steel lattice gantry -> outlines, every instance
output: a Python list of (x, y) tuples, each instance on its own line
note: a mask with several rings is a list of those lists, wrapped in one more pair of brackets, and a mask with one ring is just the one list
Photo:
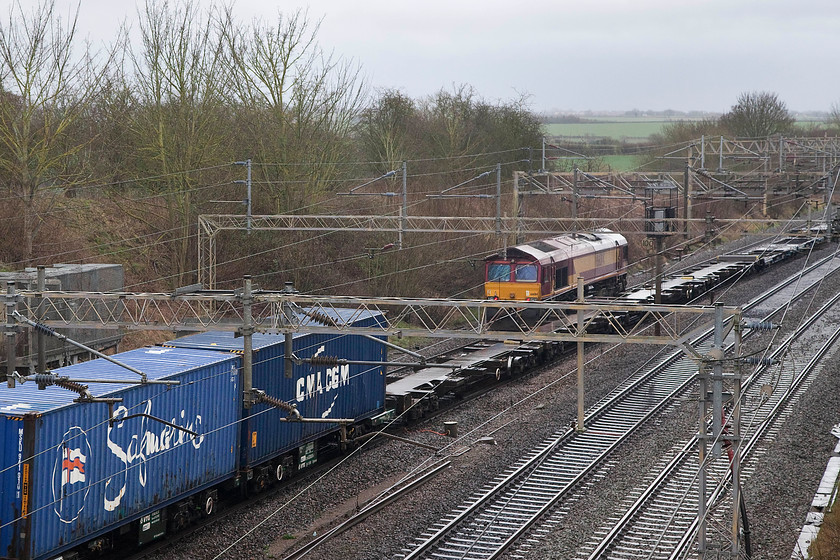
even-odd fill
[[(18, 319), (33, 326), (32, 318), (51, 317), (40, 324), (39, 330), (69, 326), (108, 329), (192, 331), (219, 330), (239, 332), (244, 336), (243, 372), (243, 404), (247, 407), (254, 403), (251, 378), (251, 337), (254, 332), (285, 333), (289, 342), (293, 332), (412, 336), (506, 340), (513, 338), (549, 341), (577, 341), (578, 347), (578, 429), (583, 429), (583, 342), (639, 343), (677, 346), (698, 361), (715, 364), (716, 371), (721, 368), (723, 353), (713, 354), (725, 335), (724, 328), (740, 330), (742, 309), (723, 305), (707, 306), (652, 305), (584, 302), (581, 287), (578, 302), (518, 302), (510, 301), (391, 298), (321, 297), (302, 295), (289, 291), (275, 292), (252, 290), (251, 280), (246, 276), (244, 288), (237, 291), (185, 294), (140, 293), (36, 292), (15, 292), (13, 283), (9, 283), (1, 318), (6, 324), (5, 336), (13, 349)], [(691, 346), (692, 341), (709, 328), (714, 322), (716, 344), (707, 356)], [(353, 325), (356, 315), (367, 315), (369, 311), (385, 312), (385, 320), (377, 326), (359, 327)], [(328, 319), (339, 315), (330, 312), (336, 308), (354, 310), (342, 323)], [(12, 350), (6, 380), (13, 388), (16, 377)], [(519, 320), (525, 310), (530, 313), (528, 324)], [(499, 329), (500, 319), (506, 320), (506, 330)], [(702, 415), (701, 434), (706, 423)], [(510, 323), (519, 326), (508, 331)]]
[[(521, 236), (555, 236), (575, 230), (592, 230), (604, 227), (630, 234), (646, 235), (643, 229), (644, 220), (637, 217), (622, 217), (610, 218), (588, 217), (571, 218), (459, 217), (411, 216), (404, 218), (397, 216), (350, 215), (344, 216), (312, 215), (214, 215), (199, 216), (198, 282), (212, 291), (216, 286), (216, 245), (218, 234), (223, 231), (305, 231), (336, 231), (370, 233), (378, 232), (429, 233), (457, 233), (508, 236), (512, 239)], [(736, 223), (743, 224), (752, 222), (765, 225), (775, 220), (717, 219), (718, 224)], [(688, 219), (678, 218), (670, 221), (681, 224), (687, 222), (706, 225), (706, 218)], [(805, 226), (807, 219), (797, 220), (782, 220), (778, 223)]]
[(517, 231), (526, 234), (550, 236), (573, 230), (573, 224), (578, 223), (578, 229), (606, 227), (634, 230), (640, 227), (631, 219), (588, 218), (576, 220), (569, 218), (527, 218), (491, 217), (424, 216), (326, 215), (217, 215), (200, 215), (198, 227), (199, 248), (198, 253), (199, 266), (198, 282), (213, 290), (216, 285), (216, 243), (218, 234), (223, 231), (305, 231), (354, 232), (367, 233), (382, 232), (423, 234), (430, 233), (488, 234), (501, 236), (514, 235)]
[[(250, 299), (253, 330), (266, 333), (319, 332), (449, 338), (484, 338), (496, 340), (523, 338), (534, 340), (626, 342), (682, 346), (713, 319), (714, 306), (696, 306), (577, 302), (533, 302), (405, 298), (322, 297), (275, 291), (255, 290)], [(241, 331), (245, 315), (245, 305), (241, 291), (222, 291), (180, 295), (161, 293), (141, 293), (39, 292), (21, 291), (8, 296), (0, 320), (8, 322), (8, 309), (19, 309), (24, 316), (35, 318), (40, 314), (50, 318), (43, 323), (51, 328), (74, 327), (101, 329), (158, 330), (189, 332), (212, 330)], [(323, 317), (336, 308), (353, 309), (358, 315), (372, 310), (386, 313), (386, 322), (377, 327), (357, 327), (349, 325), (324, 325)], [(726, 307), (726, 319), (741, 314), (737, 307)], [(660, 326), (660, 337), (649, 334), (649, 325)], [(305, 313), (288, 313), (289, 309), (306, 309)], [(525, 311), (531, 314), (527, 323), (521, 319)], [(552, 333), (548, 326), (561, 330)]]
[[(396, 233), (401, 241), (406, 233), (448, 233), (497, 235), (515, 243), (524, 236), (553, 236), (568, 232), (606, 227), (630, 234), (643, 234), (643, 220), (638, 217), (584, 218), (577, 216), (578, 200), (585, 198), (622, 198), (634, 202), (643, 202), (648, 189), (669, 187), (683, 197), (683, 214), (679, 220), (687, 236), (690, 222), (705, 223), (705, 219), (693, 220), (691, 211), (692, 199), (701, 197), (763, 200), (766, 206), (771, 175), (776, 183), (795, 184), (794, 191), (799, 194), (811, 187), (827, 184), (834, 168), (840, 165), (840, 138), (818, 138), (708, 139), (701, 137), (660, 158), (685, 160), (686, 166), (682, 179), (667, 172), (588, 173), (577, 170), (572, 174), (543, 171), (535, 173), (514, 172), (512, 218), (501, 214), (501, 189), (497, 186), (496, 216), (483, 217), (431, 216), (408, 216), (405, 206), (408, 191), (403, 190), (403, 213), (399, 216), (351, 215), (200, 215), (198, 223), (198, 282), (210, 289), (216, 288), (216, 246), (218, 234), (223, 231), (296, 231)], [(563, 218), (522, 218), (522, 197), (541, 194), (566, 196), (572, 203), (571, 217)], [(747, 161), (756, 162), (762, 170), (724, 169), (724, 164)], [(715, 172), (706, 169), (706, 156), (718, 156), (718, 168)], [(811, 162), (804, 174), (797, 162)], [(778, 161), (778, 165), (770, 173), (770, 161)], [(786, 171), (786, 166), (795, 168), (794, 177)]]
[(803, 160), (808, 160), (813, 170), (824, 172), (840, 160), (840, 137), (796, 137), (786, 138), (782, 136), (763, 138), (727, 138), (721, 137), (704, 137), (692, 143), (692, 147), (700, 153), (696, 153), (702, 168), (708, 167), (705, 160), (705, 156), (718, 157), (717, 168), (722, 169), (724, 160), (753, 160), (766, 162), (765, 169), (771, 168), (779, 172), (785, 172), (787, 168), (795, 165)]

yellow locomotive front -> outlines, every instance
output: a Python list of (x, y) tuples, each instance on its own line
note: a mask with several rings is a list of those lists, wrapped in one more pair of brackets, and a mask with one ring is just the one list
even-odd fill
[(539, 299), (543, 298), (539, 263), (515, 259), (493, 260), (485, 263), (485, 297), (493, 299), (514, 300), (526, 301)]

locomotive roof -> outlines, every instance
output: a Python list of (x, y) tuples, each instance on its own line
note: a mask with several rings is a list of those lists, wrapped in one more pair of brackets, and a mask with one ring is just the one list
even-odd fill
[[(508, 257), (523, 257), (532, 259), (542, 264), (549, 264), (553, 262), (558, 262), (583, 255), (620, 246), (625, 246), (627, 242), (624, 236), (607, 229), (599, 229), (594, 232), (585, 232), (573, 234), (569, 234), (531, 242), (507, 249)], [(499, 257), (495, 255), (484, 260), (495, 260)]]

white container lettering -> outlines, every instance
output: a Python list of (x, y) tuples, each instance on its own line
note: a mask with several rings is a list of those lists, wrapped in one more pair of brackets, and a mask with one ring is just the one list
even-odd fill
[(341, 387), (349, 385), (350, 381), (350, 365), (340, 365), (331, 368), (327, 368), (325, 372), (319, 371), (298, 378), (296, 384), (296, 398), (297, 402), (302, 402), (319, 394), (327, 393), (332, 390), (336, 390)]
[[(116, 475), (106, 480), (105, 487), (104, 509), (113, 512), (120, 504), (125, 495), (129, 477), (129, 467), (136, 465), (139, 484), (145, 488), (147, 480), (146, 460), (154, 455), (190, 442), (195, 449), (199, 449), (205, 436), (195, 437), (184, 431), (167, 425), (154, 422), (150, 427), (150, 420), (146, 417), (142, 417), (139, 422), (140, 428), (136, 433), (130, 433), (121, 418), (129, 415), (128, 409), (121, 405), (114, 413), (114, 425), (107, 428), (107, 447), (122, 463), (124, 468)], [(202, 425), (202, 418), (199, 414), (187, 422), (185, 410), (180, 410), (180, 417), (167, 420), (172, 424), (183, 427), (191, 431), (195, 431)], [(145, 414), (152, 415), (152, 401), (146, 401)], [(117, 478), (122, 478), (122, 484), (114, 497), (109, 499), (118, 484)], [(158, 430), (153, 431), (152, 426)]]

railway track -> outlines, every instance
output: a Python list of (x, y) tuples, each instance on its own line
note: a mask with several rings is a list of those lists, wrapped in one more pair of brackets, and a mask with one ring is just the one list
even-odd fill
[[(567, 430), (546, 440), (465, 504), (459, 507), (419, 538), (415, 545), (405, 550), (405, 559), (432, 558), (485, 559), (498, 557), (531, 530), (546, 513), (556, 508), (568, 494), (602, 464), (604, 460), (639, 428), (689, 386), (696, 371), (695, 363), (675, 352), (648, 371), (638, 372), (615, 390), (591, 410), (585, 422), (587, 429), (583, 434)], [(809, 287), (838, 268), (839, 264), (827, 258), (810, 267), (801, 277), (793, 278), (756, 298), (744, 308), (748, 311), (765, 306), (783, 308), (792, 298), (788, 291), (793, 286), (797, 298)], [(702, 351), (709, 343), (696, 341)]]
[[(608, 528), (599, 530), (599, 539), (584, 546), (578, 560), (643, 558), (669, 560), (697, 557), (695, 542), (699, 526), (698, 511), (698, 442), (695, 436), (676, 447), (668, 462), (646, 477), (646, 485), (637, 489), (628, 499), (624, 513)], [(744, 384), (745, 403), (760, 403), (750, 407), (749, 422), (742, 431), (741, 465), (742, 471), (741, 481), (747, 480), (767, 445), (775, 436), (792, 407), (807, 388), (826, 355), (840, 336), (840, 294), (833, 297), (810, 317), (775, 350), (771, 357), (784, 361), (776, 376), (774, 368), (765, 366), (757, 370)], [(731, 482), (730, 461), (725, 453), (720, 458), (708, 461), (708, 478), (719, 482), (707, 498), (707, 529), (708, 550), (730, 553), (731, 534)], [(781, 389), (768, 394), (767, 386), (775, 386)], [(743, 540), (750, 533), (746, 529), (739, 534)], [(747, 542), (738, 544), (742, 555)]]
[[(495, 380), (519, 375), (537, 365), (549, 362), (557, 356), (575, 348), (574, 344), (558, 342), (527, 342), (528, 336), (526, 331), (535, 327), (526, 317), (514, 314), (497, 319), (509, 327), (511, 340), (500, 342), (473, 340), (440, 356), (427, 358), (425, 367), (417, 368), (415, 364), (407, 368), (398, 368), (389, 372), (386, 404), (402, 419), (413, 421), (432, 414), (448, 399), (461, 399), (470, 392), (491, 386)], [(738, 253), (729, 253), (672, 270), (663, 279), (662, 295), (672, 303), (691, 303), (727, 286), (763, 267), (759, 262), (779, 262), (812, 249), (818, 238), (787, 238), (785, 243), (768, 245), (765, 240), (744, 245)], [(612, 300), (618, 304), (653, 302), (653, 287), (647, 284), (634, 287)], [(529, 319), (541, 324), (541, 328), (558, 330), (567, 329), (574, 318), (547, 315)], [(598, 318), (588, 327), (592, 332), (611, 331), (615, 326), (613, 320)], [(630, 317), (617, 314), (615, 321), (619, 323)], [(592, 318), (584, 314), (584, 322)], [(517, 339), (526, 341), (512, 345)]]
[[(306, 549), (299, 552), (300, 556), (304, 556), (325, 542), (329, 542), (333, 538), (360, 521), (376, 512), (379, 508), (384, 507), (386, 504), (378, 500), (362, 510), (358, 515), (354, 516), (347, 522), (338, 529), (325, 534), (323, 539), (318, 539), (318, 542), (314, 542), (306, 545)], [(500, 364), (503, 369), (511, 370), (511, 367), (520, 368), (525, 367), (527, 361), (531, 359), (535, 349), (518, 348), (514, 348), (514, 354), (504, 360), (504, 363)], [(450, 349), (443, 354), (455, 354), (464, 356), (470, 352), (489, 352), (493, 354), (483, 343), (473, 341), (462, 348), (458, 349)], [(392, 501), (399, 500), (402, 496), (411, 490), (402, 491), (396, 489), (388, 493), (387, 500)], [(549, 348), (541, 347), (536, 350), (542, 355), (548, 353), (549, 358), (559, 349), (555, 348)], [(233, 514), (239, 509), (234, 507), (229, 510), (227, 508), (222, 512), (222, 516), (229, 513)], [(443, 359), (436, 357), (426, 358), (431, 363), (436, 363), (438, 359)], [(496, 374), (496, 380), (499, 380), (498, 373), (499, 369), (494, 367)], [(220, 519), (215, 516), (215, 523), (219, 523)], [(509, 344), (507, 351), (512, 348)], [(262, 496), (267, 498), (271, 494)], [(491, 363), (495, 358), (490, 358)], [(475, 372), (471, 375), (475, 376)], [(496, 384), (491, 385), (496, 387)], [(198, 530), (198, 527), (193, 528)], [(298, 556), (292, 556), (291, 558)]]

